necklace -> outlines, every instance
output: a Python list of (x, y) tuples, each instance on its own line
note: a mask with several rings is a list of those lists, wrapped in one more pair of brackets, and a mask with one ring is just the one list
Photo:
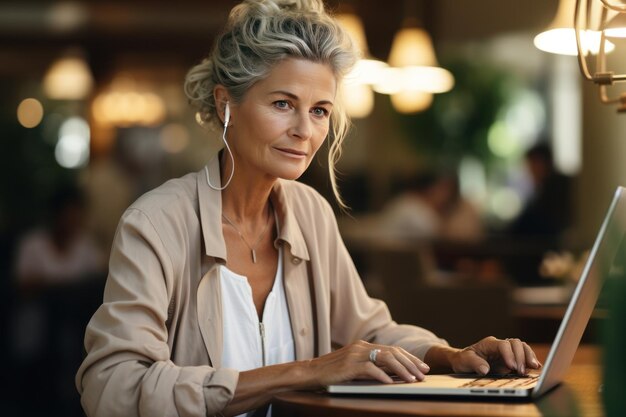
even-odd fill
[[(254, 245), (250, 245), (244, 236), (236, 225), (222, 212), (222, 217), (227, 221), (229, 225), (233, 227), (238, 234), (241, 239), (251, 251), (251, 255), (253, 263), (257, 263), (256, 248), (264, 236), (268, 228), (270, 222), (271, 214), (272, 213), (268, 213), (268, 218), (266, 223), (264, 227), (259, 236), (255, 242)], [(271, 203), (269, 209), (271, 211)]]

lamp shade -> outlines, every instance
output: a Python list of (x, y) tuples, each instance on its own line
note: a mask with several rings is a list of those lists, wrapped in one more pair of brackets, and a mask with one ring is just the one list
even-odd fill
[(360, 18), (350, 10), (346, 10), (345, 12), (340, 13), (335, 16), (337, 21), (350, 36), (356, 47), (360, 51), (363, 57), (369, 55), (365, 32), (363, 24)]
[(43, 85), (44, 90), (47, 96), (52, 99), (65, 100), (81, 100), (86, 98), (89, 94), (93, 86), (93, 78), (86, 62), (80, 56), (67, 56), (56, 60), (49, 68), (44, 78)]
[(348, 76), (351, 82), (355, 82), (365, 84), (373, 84), (379, 80), (379, 70), (388, 66), (385, 62), (375, 59), (370, 55), (366, 39), (364, 28), (361, 19), (349, 9), (348, 10), (338, 14), (336, 18), (338, 22), (350, 36), (354, 43), (355, 47), (359, 50), (361, 57), (353, 70)]
[(400, 113), (408, 114), (417, 113), (427, 109), (431, 104), (433, 100), (433, 94), (416, 91), (403, 91), (391, 95), (390, 97), (393, 107)]
[(111, 82), (110, 86), (100, 92), (94, 99), (91, 107), (94, 121), (101, 126), (127, 127), (134, 126), (157, 126), (163, 121), (167, 114), (167, 109), (163, 100), (150, 85), (139, 85), (133, 78), (121, 73)]
[(622, 38), (626, 38), (626, 13), (619, 13), (609, 21), (604, 30), (604, 32), (607, 37)]
[[(543, 51), (556, 54), (576, 56), (578, 54), (577, 50), (574, 23), (576, 0), (560, 0), (555, 18), (545, 30), (534, 37), (534, 45), (539, 49)], [(580, 32), (583, 51), (590, 51), (593, 54), (597, 54), (600, 48), (601, 34), (599, 31), (591, 30), (586, 30)], [(605, 46), (605, 52), (610, 52), (615, 49), (615, 45), (607, 40)]]
[(397, 111), (403, 113), (414, 113), (425, 110), (431, 105), (433, 98), (432, 93), (441, 93), (449, 91), (454, 86), (454, 79), (451, 73), (443, 68), (439, 67), (430, 35), (424, 29), (417, 27), (415, 19), (407, 19), (402, 27), (395, 36), (393, 40), (389, 58), (390, 67), (381, 70), (382, 78), (373, 87), (375, 91), (391, 95), (391, 103)]
[(362, 56), (351, 71), (346, 77), (343, 90), (343, 101), (345, 105), (347, 113), (354, 118), (363, 118), (368, 116), (373, 109), (374, 103), (374, 94), (370, 85), (377, 83), (380, 77), (380, 70), (388, 65), (381, 61), (374, 59), (370, 56), (364, 28), (361, 19), (349, 8), (336, 15), (337, 21), (349, 35)]
[(348, 82), (344, 84), (342, 92), (343, 94), (343, 101), (346, 111), (351, 118), (365, 118), (372, 112), (374, 105), (374, 93), (369, 85), (357, 83), (350, 83)]
[(394, 94), (403, 91), (414, 91), (423, 92), (431, 94), (436, 93), (443, 93), (451, 90), (454, 84), (454, 78), (450, 72), (440, 67), (420, 66), (400, 67), (402, 68), (391, 67), (380, 70), (384, 76), (373, 87), (376, 92), (384, 94)]
[(401, 91), (417, 91), (429, 93), (441, 93), (449, 91), (454, 86), (454, 78), (450, 72), (443, 68), (439, 67), (431, 39), (428, 33), (423, 29), (416, 27), (414, 20), (407, 20), (401, 30), (395, 35), (390, 52), (389, 63), (391, 68), (381, 70), (385, 75), (379, 84), (374, 86), (375, 91), (391, 94)]
[(410, 20), (405, 23), (403, 28), (399, 30), (394, 37), (391, 46), (391, 51), (389, 54), (389, 65), (396, 67), (421, 66), (437, 66), (437, 60), (430, 35), (423, 29), (416, 27), (414, 21)]
[(411, 26), (405, 26), (394, 36), (389, 58), (389, 64), (394, 67), (417, 66), (437, 66), (437, 62), (431, 38), (426, 31), (420, 28)]

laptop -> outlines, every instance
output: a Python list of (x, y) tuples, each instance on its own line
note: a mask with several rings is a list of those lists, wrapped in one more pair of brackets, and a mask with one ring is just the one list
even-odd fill
[(377, 381), (362, 380), (326, 386), (326, 391), (332, 394), (391, 396), (423, 396), (434, 397), (467, 396), (528, 399), (537, 398), (558, 385), (563, 379), (577, 349), (584, 331), (597, 301), (603, 278), (623, 267), (624, 247), (626, 228), (626, 188), (618, 187), (586, 262), (565, 314), (544, 365), (541, 371), (532, 371), (528, 376), (480, 376), (463, 374), (427, 375), (424, 381), (408, 383), (399, 380), (390, 384), (384, 384)]

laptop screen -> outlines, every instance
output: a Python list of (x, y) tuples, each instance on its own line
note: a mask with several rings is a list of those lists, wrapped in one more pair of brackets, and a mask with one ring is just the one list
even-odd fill
[(621, 274), (625, 265), (626, 244), (625, 240), (626, 224), (626, 188), (618, 187), (587, 260), (579, 280), (546, 361), (541, 377), (532, 396), (539, 396), (560, 382), (563, 378), (572, 360), (597, 301), (604, 277)]

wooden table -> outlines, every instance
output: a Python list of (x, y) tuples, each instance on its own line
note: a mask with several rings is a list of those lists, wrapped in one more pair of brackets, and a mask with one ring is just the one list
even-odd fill
[[(600, 417), (604, 415), (600, 396), (598, 389), (601, 383), (600, 352), (596, 346), (582, 345), (578, 350), (566, 377), (565, 382), (535, 402), (511, 402), (475, 400), (436, 400), (395, 399), (355, 397), (337, 397), (321, 392), (293, 392), (282, 394), (276, 397), (273, 403), (273, 417), (309, 417), (326, 416), (330, 417), (405, 416), (474, 416), (533, 417), (537, 416), (590, 417)], [(548, 345), (533, 346), (541, 361), (547, 356)]]

